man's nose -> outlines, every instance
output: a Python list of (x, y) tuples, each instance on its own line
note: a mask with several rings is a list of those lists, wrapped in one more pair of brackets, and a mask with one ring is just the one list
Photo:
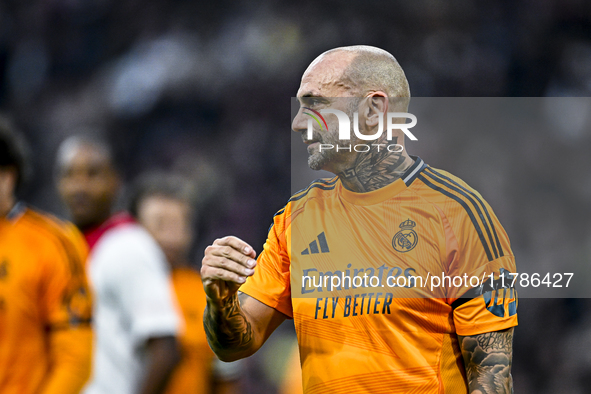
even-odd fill
[(70, 177), (69, 182), (70, 180), (69, 185), (71, 190), (76, 192), (85, 191), (91, 181), (90, 182), (90, 177), (85, 174), (81, 174), (77, 173)]
[(299, 133), (303, 132), (307, 130), (307, 125), (308, 117), (303, 115), (303, 110), (304, 109), (300, 108), (297, 113), (292, 122), (292, 130), (295, 132), (299, 132)]

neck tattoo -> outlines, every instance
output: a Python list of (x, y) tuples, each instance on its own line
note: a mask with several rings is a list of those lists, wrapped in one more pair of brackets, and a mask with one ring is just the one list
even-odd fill
[(402, 152), (391, 152), (381, 148), (379, 152), (359, 153), (353, 166), (344, 170), (338, 174), (345, 188), (354, 192), (367, 192), (379, 189), (388, 185), (400, 178), (414, 163), (414, 160), (407, 155), (403, 155)]

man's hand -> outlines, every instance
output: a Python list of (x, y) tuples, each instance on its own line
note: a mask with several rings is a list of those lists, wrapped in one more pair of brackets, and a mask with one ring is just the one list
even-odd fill
[(207, 306), (204, 316), (204, 326), (209, 344), (219, 358), (225, 361), (232, 361), (251, 353), (255, 337), (251, 323), (242, 309), (237, 294), (238, 288), (246, 281), (246, 277), (254, 274), (254, 270), (256, 253), (252, 247), (237, 237), (229, 236), (217, 240), (210, 246), (206, 248), (201, 270), (202, 280), (207, 297)]
[(245, 282), (246, 277), (254, 275), (255, 260), (256, 254), (253, 248), (243, 241), (233, 236), (229, 236), (215, 241), (213, 245), (206, 248), (201, 271), (202, 279), (207, 297), (207, 307), (204, 314), (204, 326), (210, 347), (222, 361), (232, 361), (249, 356), (258, 350), (271, 334), (287, 318), (282, 313), (243, 293), (238, 293), (239, 287)]
[(239, 287), (245, 282), (246, 277), (254, 274), (255, 261), (256, 253), (252, 247), (245, 242), (236, 237), (228, 236), (214, 241), (213, 245), (208, 246), (205, 250), (205, 254), (202, 263), (201, 274), (204, 287), (208, 300), (208, 304), (212, 304), (218, 307), (228, 304), (236, 294)]

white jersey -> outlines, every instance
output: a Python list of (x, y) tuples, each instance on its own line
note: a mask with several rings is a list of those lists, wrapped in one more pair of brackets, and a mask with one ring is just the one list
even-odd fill
[(136, 392), (143, 372), (145, 342), (151, 337), (176, 336), (179, 330), (180, 320), (164, 254), (150, 235), (139, 224), (127, 223), (110, 229), (102, 235), (91, 252), (88, 269), (91, 285), (94, 290), (94, 325), (95, 337), (92, 375), (84, 394), (131, 394)]

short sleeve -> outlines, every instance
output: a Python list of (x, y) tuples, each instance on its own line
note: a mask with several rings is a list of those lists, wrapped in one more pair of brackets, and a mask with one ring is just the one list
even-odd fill
[[(510, 287), (511, 282), (509, 273), (516, 273), (515, 260), (510, 247), (508, 236), (491, 208), (476, 191), (464, 200), (466, 204), (456, 217), (455, 223), (448, 217), (454, 239), (449, 249), (452, 255), (448, 269), (448, 276), (463, 278), (461, 286), (447, 286), (448, 301), (453, 309), (453, 316), (456, 332), (460, 335), (473, 335), (506, 329), (517, 325), (517, 294), (514, 288)], [(501, 277), (507, 279), (501, 281)]]
[(277, 310), (290, 318), (293, 318), (293, 313), (291, 299), (290, 270), (290, 261), (287, 244), (289, 235), (288, 232), (288, 225), (290, 218), (290, 204), (281, 210), (274, 216), (274, 220), (269, 230), (267, 239), (257, 260), (257, 264), (254, 275), (248, 278), (246, 282), (241, 286), (240, 291)]
[(517, 326), (517, 305), (518, 303), (516, 291), (512, 288), (502, 288), (494, 290), (488, 291), (481, 295), (471, 299), (455, 308), (453, 314), (454, 323), (457, 335), (467, 336), (503, 330), (512, 327)]

